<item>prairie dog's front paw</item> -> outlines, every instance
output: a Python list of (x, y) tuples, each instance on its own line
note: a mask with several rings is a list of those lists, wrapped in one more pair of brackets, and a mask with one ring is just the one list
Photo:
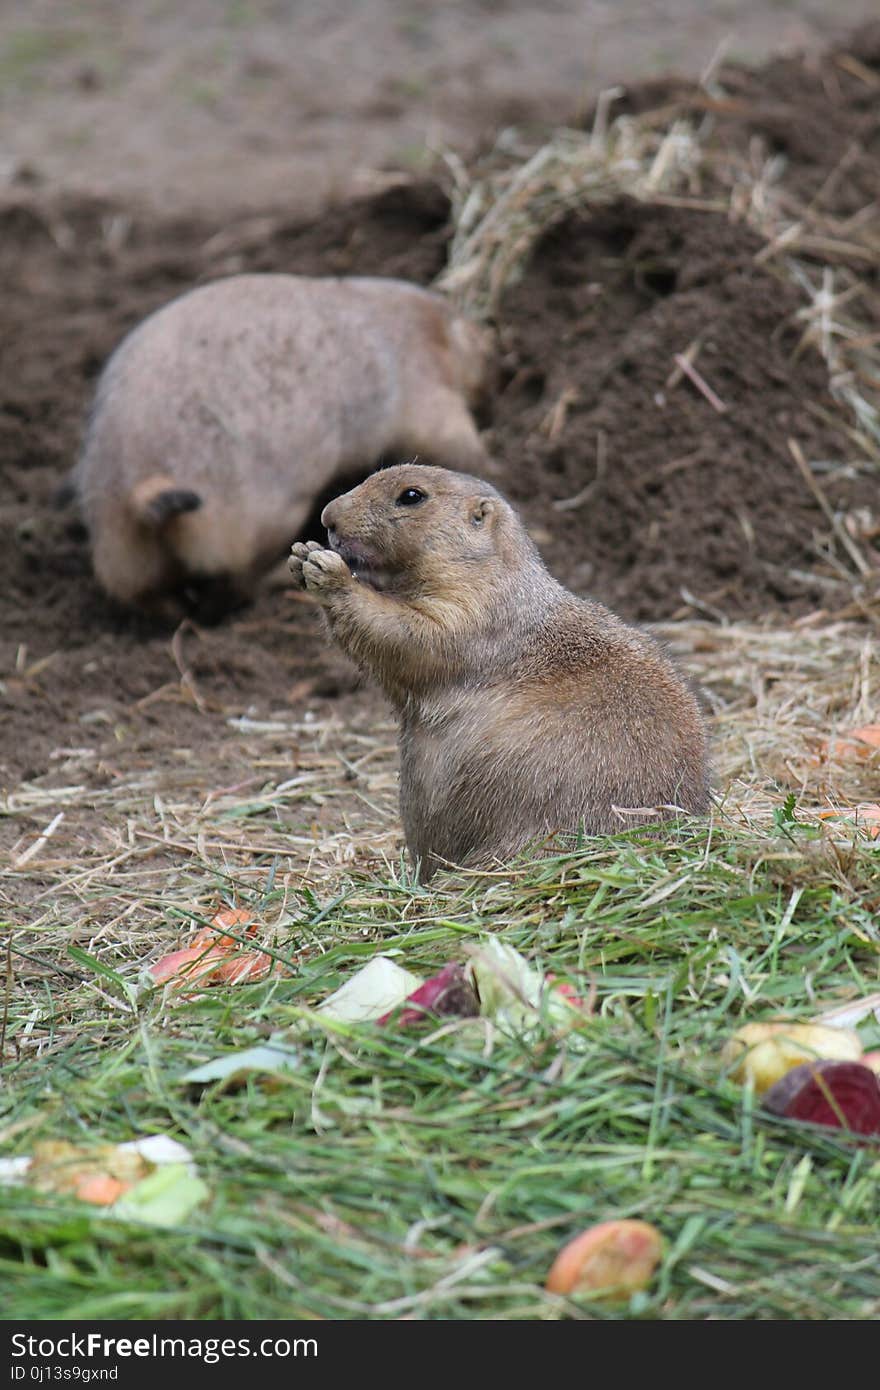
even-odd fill
[(318, 542), (310, 541), (308, 542), (298, 542), (292, 545), (288, 565), (289, 570), (299, 587), (306, 587), (303, 573), (303, 565), (313, 551), (323, 549)]
[(309, 552), (302, 565), (303, 578), (306, 589), (320, 599), (327, 597), (354, 582), (351, 572), (342, 557), (334, 551), (317, 547)]

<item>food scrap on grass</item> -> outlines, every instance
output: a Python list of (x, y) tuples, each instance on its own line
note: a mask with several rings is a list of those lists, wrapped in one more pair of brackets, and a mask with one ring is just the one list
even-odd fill
[(842, 761), (849, 761), (872, 758), (880, 749), (880, 724), (874, 723), (854, 728), (830, 739), (823, 740), (819, 745), (819, 756), (823, 759)]
[(397, 1010), (389, 1010), (376, 1021), (382, 1026), (392, 1022), (399, 1027), (404, 1027), (428, 1017), (438, 1017), (444, 1015), (464, 1017), (479, 1015), (479, 1004), (473, 982), (465, 965), (450, 963), (407, 996), (402, 1007)]
[(632, 1219), (614, 1219), (591, 1227), (573, 1239), (560, 1250), (548, 1274), (545, 1287), (549, 1293), (614, 1300), (626, 1300), (633, 1293), (647, 1287), (663, 1252), (663, 1241), (658, 1229), (644, 1221)]
[(26, 1186), (42, 1192), (69, 1196), (103, 1209), (108, 1217), (163, 1227), (175, 1227), (209, 1196), (209, 1189), (199, 1177), (189, 1149), (165, 1135), (151, 1135), (121, 1144), (75, 1144), (66, 1140), (50, 1140), (37, 1144), (32, 1155), (0, 1160), (0, 1184)]
[(816, 1059), (850, 1061), (858, 1061), (862, 1055), (862, 1044), (855, 1030), (844, 1027), (833, 1027), (818, 1023), (789, 1020), (776, 1020), (745, 1024), (726, 1042), (722, 1051), (722, 1064), (730, 1070), (733, 1081), (752, 1084), (757, 1094), (763, 1094), (791, 1069), (805, 1062)]
[(834, 1061), (816, 1061), (802, 1064), (790, 1070), (766, 1092), (763, 1098), (763, 1107), (777, 1115), (792, 1120), (844, 1129), (859, 1135), (880, 1137), (880, 1077), (869, 1067), (861, 1063)]
[(844, 1129), (852, 1133), (880, 1138), (880, 1051), (865, 1052), (856, 1025), (866, 1020), (880, 1023), (880, 993), (874, 993), (825, 1010), (813, 1021), (778, 1020), (744, 1025), (723, 1045), (722, 1060), (733, 1080), (752, 1086), (766, 1110), (784, 1118)]
[(188, 947), (169, 953), (147, 968), (154, 985), (167, 985), (176, 990), (198, 985), (255, 983), (270, 975), (284, 972), (285, 965), (246, 940), (254, 937), (260, 925), (253, 913), (243, 909), (233, 908), (217, 911), (210, 924), (199, 929)]
[(880, 803), (860, 803), (849, 807), (828, 807), (819, 811), (818, 816), (821, 821), (835, 828), (860, 830), (872, 839), (880, 838)]
[(187, 1072), (182, 1079), (188, 1084), (205, 1085), (218, 1081), (230, 1086), (243, 1082), (250, 1073), (274, 1076), (297, 1068), (296, 1040), (315, 1026), (374, 1024), (381, 1027), (407, 1028), (419, 1023), (449, 1019), (487, 1019), (502, 1031), (521, 1037), (535, 1031), (543, 1021), (566, 1033), (581, 1026), (591, 1010), (570, 985), (530, 964), (517, 950), (491, 936), (484, 941), (464, 948), (469, 957), (467, 963), (451, 962), (426, 980), (402, 967), (388, 955), (377, 955), (316, 1007), (304, 1009), (302, 1018), (290, 1028), (276, 1032), (264, 1043), (208, 1060)]

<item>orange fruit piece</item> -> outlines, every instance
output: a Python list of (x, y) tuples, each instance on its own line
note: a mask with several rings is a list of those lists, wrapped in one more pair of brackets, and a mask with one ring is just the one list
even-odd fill
[(163, 984), (184, 970), (186, 966), (191, 965), (192, 969), (186, 970), (181, 983), (199, 978), (206, 973), (210, 973), (215, 967), (218, 959), (226, 958), (215, 952), (202, 946), (180, 949), (168, 954), (148, 968), (156, 984)]
[(79, 1146), (63, 1140), (36, 1143), (27, 1175), (27, 1182), (38, 1190), (72, 1194), (83, 1201), (108, 1206), (153, 1170), (153, 1165), (138, 1153), (107, 1144)]
[(603, 1222), (584, 1231), (562, 1248), (551, 1267), (545, 1286), (548, 1292), (626, 1300), (632, 1292), (646, 1288), (662, 1255), (663, 1244), (661, 1234), (649, 1223), (632, 1219), (620, 1219)]
[(209, 927), (203, 928), (197, 934), (194, 944), (198, 944), (200, 938), (210, 941), (219, 932), (219, 943), (230, 945), (234, 950), (239, 944), (235, 936), (226, 935), (231, 930), (239, 937), (254, 934), (257, 928), (257, 922), (252, 913), (244, 909), (233, 909), (219, 910), (213, 918)]
[(873, 724), (854, 729), (849, 732), (851, 736), (873, 747), (880, 747), (880, 724)]
[(75, 1195), (81, 1200), (97, 1205), (107, 1206), (111, 1205), (131, 1186), (107, 1174), (94, 1174), (81, 1176), (74, 1187)]
[(211, 972), (211, 980), (232, 984), (259, 981), (271, 972), (280, 973), (284, 967), (280, 961), (276, 961), (264, 952), (242, 952), (234, 956), (228, 957)]
[(839, 821), (855, 823), (868, 834), (870, 838), (880, 838), (880, 803), (862, 803), (855, 806), (842, 809), (838, 808), (832, 808), (824, 809), (819, 812), (819, 818), (823, 820)]
[(284, 967), (264, 952), (244, 950), (240, 937), (254, 935), (259, 923), (248, 910), (232, 908), (219, 911), (213, 918), (211, 924), (197, 930), (190, 946), (170, 953), (148, 968), (156, 984), (163, 984), (180, 975), (174, 986), (178, 988), (200, 981), (205, 984), (222, 982), (232, 984), (258, 981), (274, 970), (278, 974)]
[(821, 756), (847, 760), (870, 758), (880, 746), (880, 724), (871, 724), (850, 730), (845, 734), (829, 740), (823, 740), (819, 745), (819, 751)]

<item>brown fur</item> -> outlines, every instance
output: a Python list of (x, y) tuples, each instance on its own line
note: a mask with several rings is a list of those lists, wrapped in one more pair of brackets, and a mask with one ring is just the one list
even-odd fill
[(103, 372), (74, 482), (90, 533), (95, 573), (105, 589), (122, 603), (141, 604), (192, 581), (227, 579), (242, 592), (283, 553), (328, 485), (350, 473), (371, 468), (383, 453), (424, 455), (452, 465), (483, 462), (485, 455), (468, 408), (487, 388), (491, 346), (488, 332), (453, 313), (442, 297), (401, 281), (364, 278), (321, 279), (269, 274), (231, 277), (193, 290), (151, 316), (123, 341)]
[[(707, 740), (697, 699), (656, 642), (600, 605), (571, 595), (550, 576), (514, 510), (490, 485), (475, 478), (434, 468), (403, 465), (378, 472), (324, 509), (330, 550), (313, 543), (293, 546), (290, 569), (323, 606), (334, 638), (361, 668), (378, 680), (400, 715), (400, 802), (408, 848), (427, 879), (439, 862), (478, 863), (515, 853), (529, 842), (558, 831), (605, 833), (679, 812), (702, 813), (708, 806)], [(409, 488), (426, 494), (415, 506), (400, 503)]]

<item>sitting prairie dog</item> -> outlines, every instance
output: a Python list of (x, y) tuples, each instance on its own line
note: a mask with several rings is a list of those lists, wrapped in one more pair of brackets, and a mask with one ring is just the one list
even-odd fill
[(143, 604), (161, 593), (212, 584), (246, 595), (256, 576), (284, 554), (322, 493), (335, 479), (373, 467), (383, 453), (420, 454), (452, 464), (486, 459), (469, 408), (487, 393), (492, 340), (488, 331), (458, 315), (441, 296), (402, 281), (376, 278), (314, 278), (257, 273), (216, 281), (179, 297), (147, 319), (120, 344), (101, 375), (80, 459), (71, 478), (89, 529), (95, 575), (108, 593), (124, 604)]
[(708, 807), (707, 736), (696, 698), (657, 643), (597, 603), (574, 597), (550, 576), (514, 509), (492, 486), (473, 477), (437, 468), (406, 465), (383, 469), (327, 506), (322, 514), (330, 549), (312, 542), (293, 546), (290, 570), (323, 607), (332, 636), (360, 668), (377, 679), (400, 716), (400, 805), (407, 846), (425, 881), (441, 861), (475, 865), (511, 856), (530, 842), (560, 830), (604, 834), (680, 812), (701, 813)]

